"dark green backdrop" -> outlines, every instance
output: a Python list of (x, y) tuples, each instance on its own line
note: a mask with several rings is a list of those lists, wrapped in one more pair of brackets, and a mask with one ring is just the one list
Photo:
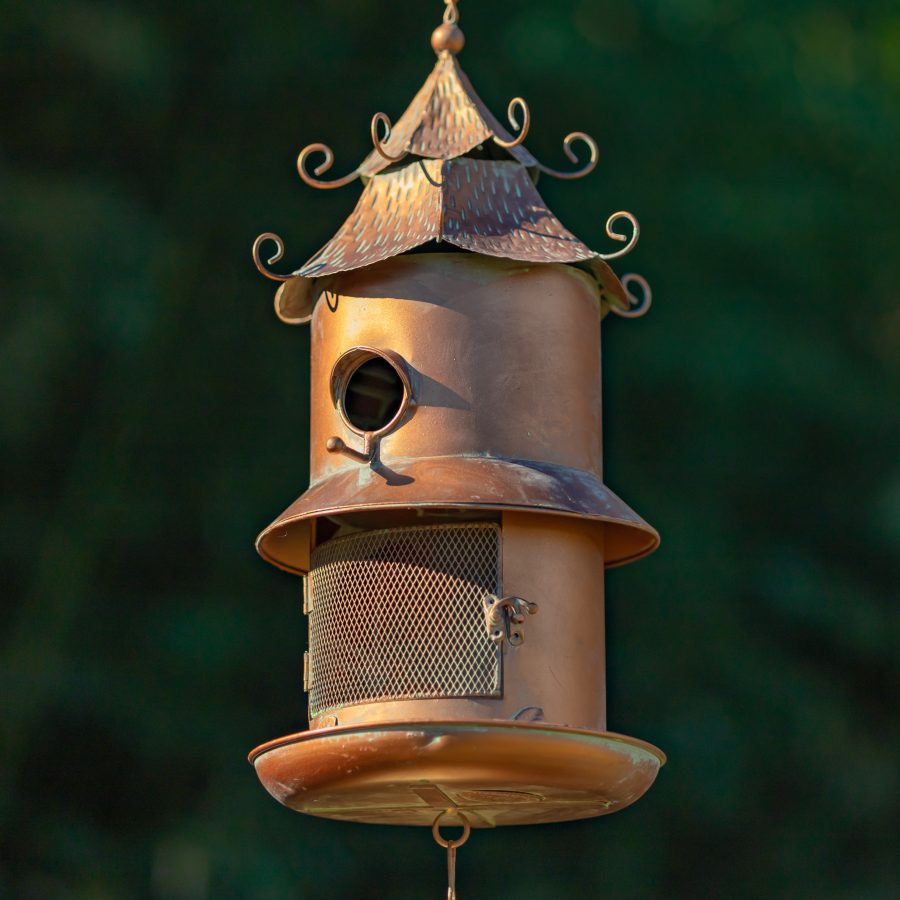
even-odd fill
[[(304, 640), (298, 582), (265, 565), (252, 550), (253, 535), (307, 485), (308, 330), (280, 325), (271, 310), (272, 288), (252, 270), (249, 244), (264, 229), (284, 234), (290, 263), (300, 264), (329, 236), (354, 204), (358, 188), (319, 194), (298, 182), (293, 159), (302, 145), (322, 139), (336, 148), (335, 175), (350, 170), (368, 149), (368, 118), (380, 108), (396, 118), (433, 65), (427, 37), (442, 13), (440, 0), (285, 2), (6, 1), (0, 19), (0, 288), (3, 605), (0, 895), (19, 898), (439, 898), (445, 862), (425, 830), (374, 828), (307, 819), (280, 808), (259, 786), (243, 755), (256, 744), (305, 726), (300, 666)], [(602, 249), (605, 216), (624, 207), (640, 216), (643, 240), (627, 263), (650, 278), (657, 300), (649, 317), (604, 328), (608, 482), (662, 531), (663, 546), (651, 559), (609, 574), (610, 726), (662, 746), (671, 759), (649, 796), (624, 813), (587, 823), (478, 834), (459, 856), (461, 898), (885, 898), (898, 896), (897, 636), (895, 551), (900, 533), (900, 465), (898, 461), (900, 14), (891, 0), (852, 3), (823, 0), (462, 0), (463, 66), (496, 112), (516, 93), (528, 97), (535, 115), (529, 145), (550, 165), (563, 165), (561, 137), (582, 128), (598, 137), (602, 165), (582, 183), (540, 182), (546, 199), (575, 233)]]

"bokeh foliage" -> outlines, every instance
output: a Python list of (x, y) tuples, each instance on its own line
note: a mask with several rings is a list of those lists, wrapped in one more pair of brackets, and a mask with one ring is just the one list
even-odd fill
[[(0, 140), (0, 445), (3, 449), (2, 756), (0, 760), (0, 895), (27, 899), (439, 897), (445, 862), (425, 831), (339, 825), (281, 810), (261, 789), (242, 755), (255, 744), (304, 726), (298, 584), (255, 557), (251, 537), (306, 486), (308, 331), (280, 326), (271, 311), (271, 287), (251, 269), (249, 243), (264, 229), (284, 234), (290, 261), (299, 264), (331, 234), (356, 200), (356, 188), (317, 194), (300, 185), (292, 166), (298, 148), (317, 139), (333, 144), (340, 174), (362, 158), (372, 111), (398, 115), (431, 68), (428, 34), (441, 12), (439, 0), (284, 2), (8, 0), (0, 17), (3, 122)], [(900, 13), (892, 0), (522, 0), (516, 4), (463, 0), (464, 65), (483, 97), (500, 113), (513, 93), (528, 97), (535, 118), (529, 145), (551, 165), (562, 164), (560, 137), (582, 127), (600, 139), (602, 163), (592, 178), (575, 184), (540, 182), (546, 199), (573, 231), (598, 247), (607, 213), (631, 208), (643, 222), (642, 243), (627, 263), (650, 278), (658, 301), (648, 318), (605, 328), (607, 481), (663, 532), (657, 555), (609, 575), (610, 725), (652, 741), (671, 755), (654, 790), (630, 811), (587, 823), (478, 834), (460, 855), (460, 896), (659, 898), (885, 898), (898, 896), (897, 555), (900, 521), (897, 408), (900, 337)]]

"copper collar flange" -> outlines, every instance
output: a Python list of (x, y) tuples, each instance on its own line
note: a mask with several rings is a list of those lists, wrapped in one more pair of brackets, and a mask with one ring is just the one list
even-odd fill
[(308, 563), (308, 521), (314, 518), (360, 512), (404, 508), (435, 509), (511, 510), (577, 517), (605, 525), (606, 567), (625, 564), (651, 553), (659, 544), (659, 534), (591, 473), (547, 463), (479, 456), (410, 459), (386, 466), (363, 467), (355, 465), (315, 483), (257, 537), (257, 549), (266, 560), (288, 571), (304, 574)]

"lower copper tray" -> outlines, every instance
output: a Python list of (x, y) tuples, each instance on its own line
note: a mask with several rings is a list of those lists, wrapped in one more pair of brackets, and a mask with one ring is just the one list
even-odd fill
[(382, 723), (321, 729), (284, 737), (255, 748), (249, 758), (266, 790), (281, 803), (300, 812), (328, 818), (378, 824), (431, 825), (440, 811), (454, 808), (464, 812), (474, 827), (545, 823), (586, 818), (611, 813), (630, 805), (650, 788), (666, 756), (654, 746), (630, 737), (547, 725), (487, 720), (478, 721)]

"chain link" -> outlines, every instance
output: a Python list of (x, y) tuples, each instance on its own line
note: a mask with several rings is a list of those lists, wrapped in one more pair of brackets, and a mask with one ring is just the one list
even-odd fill
[(456, 0), (445, 0), (445, 10), (443, 19), (446, 24), (454, 25), (458, 23), (459, 17), (458, 7)]

